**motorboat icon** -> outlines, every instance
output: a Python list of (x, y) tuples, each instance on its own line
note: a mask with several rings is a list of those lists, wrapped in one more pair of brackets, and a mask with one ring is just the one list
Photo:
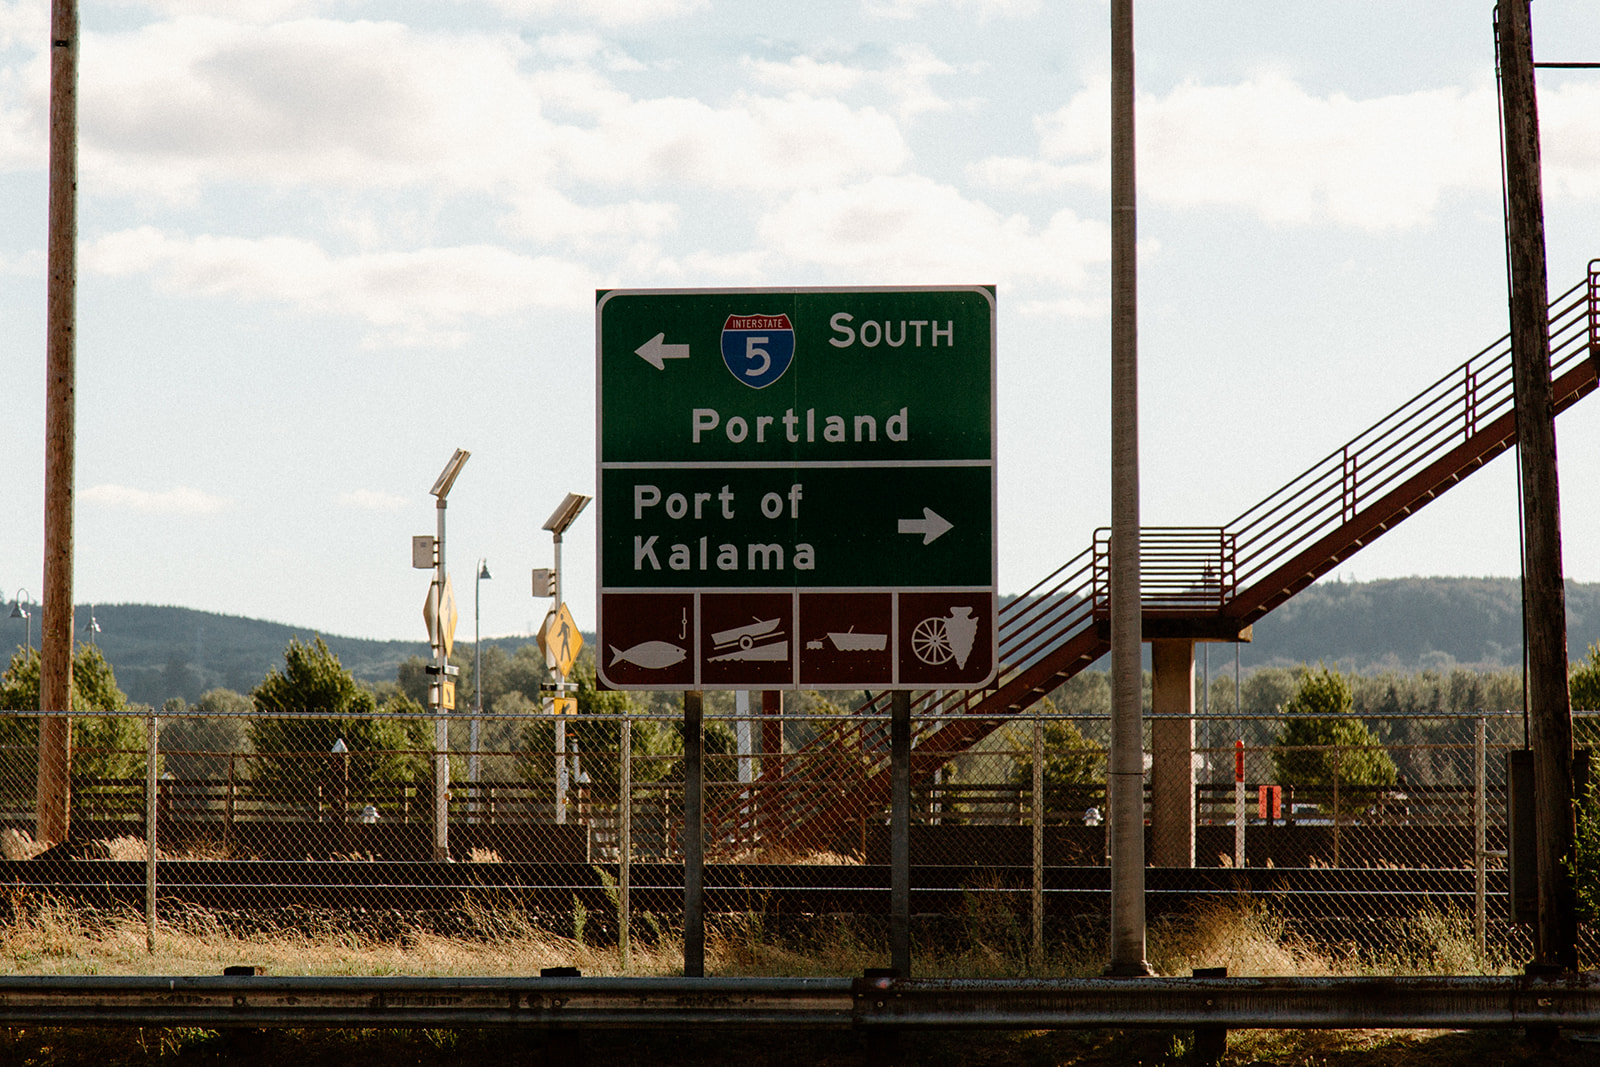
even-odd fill
[[(887, 646), (888, 634), (857, 633), (853, 626), (843, 632), (827, 632), (826, 641), (831, 642), (836, 652), (854, 652), (883, 651)], [(825, 640), (820, 638), (806, 642), (807, 650), (820, 651), (826, 648)]]
[(731, 661), (782, 661), (788, 659), (788, 642), (784, 633), (779, 628), (782, 619), (774, 618), (767, 620), (756, 620), (749, 624), (711, 633), (714, 649), (722, 654), (708, 657), (707, 662)]

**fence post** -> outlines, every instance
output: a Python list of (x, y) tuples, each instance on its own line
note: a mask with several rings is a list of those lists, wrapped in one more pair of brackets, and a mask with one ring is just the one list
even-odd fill
[(232, 858), (235, 844), (236, 790), (236, 754), (230, 752), (228, 764), (227, 790), (225, 804), (224, 849), (228, 858)]
[[(1340, 823), (1341, 819), (1340, 802), (1340, 775), (1336, 772), (1333, 776), (1333, 820), (1332, 829), (1333, 851), (1333, 867), (1341, 867), (1341, 856)], [(1339, 755), (1337, 750), (1334, 758), (1338, 759)]]
[(1036, 714), (1033, 721), (1032, 812), (1032, 851), (1033, 873), (1032, 896), (1032, 943), (1033, 969), (1036, 974), (1042, 970), (1044, 951), (1044, 904), (1043, 893), (1044, 871), (1044, 734), (1042, 719)]
[(1475, 893), (1474, 925), (1475, 939), (1480, 967), (1486, 958), (1486, 856), (1487, 838), (1486, 758), (1486, 718), (1480, 714), (1475, 723), (1474, 758), (1474, 807), (1475, 847), (1474, 851)]
[(632, 795), (631, 752), (631, 722), (623, 720), (620, 737), (619, 770), (619, 830), (618, 851), (619, 871), (618, 894), (618, 931), (622, 970), (626, 973), (631, 966), (631, 946), (630, 933), (631, 911), (630, 889), (631, 885)]
[(1240, 738), (1236, 743), (1235, 782), (1235, 821), (1234, 866), (1239, 869), (1245, 867), (1245, 818), (1244, 771), (1245, 755), (1243, 742)]
[(158, 724), (153, 708), (147, 716), (146, 823), (146, 844), (147, 848), (145, 900), (146, 938), (147, 953), (153, 954), (155, 950), (157, 862), (158, 835), (157, 831), (158, 815), (157, 790)]

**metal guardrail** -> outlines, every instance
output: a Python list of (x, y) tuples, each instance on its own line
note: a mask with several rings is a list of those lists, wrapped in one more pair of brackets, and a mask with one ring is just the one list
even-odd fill
[(921, 1028), (956, 1029), (1246, 1028), (1250, 1029), (1600, 1027), (1600, 976), (1585, 974), (1560, 977), (1171, 978), (967, 980), (860, 978), (711, 979), (581, 978), (128, 977), (76, 976), (0, 977), (0, 1025), (230, 1027), (516, 1028), (575, 1031), (594, 1029), (852, 1029), (869, 1032)]

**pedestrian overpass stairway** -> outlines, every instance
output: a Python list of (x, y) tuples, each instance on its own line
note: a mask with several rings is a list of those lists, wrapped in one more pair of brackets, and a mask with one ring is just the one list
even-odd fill
[[(1222, 527), (1141, 529), (1141, 577), (1144, 636), (1237, 639), (1246, 628), (1516, 443), (1510, 339), (1503, 336)], [(999, 673), (988, 689), (912, 693), (911, 781), (927, 781), (938, 770), (1109, 651), (1109, 532), (1101, 530), (1090, 547), (999, 610)], [(881, 817), (889, 798), (888, 692), (820, 730), (812, 741), (780, 759), (764, 757), (761, 777), (707, 810), (707, 842), (714, 853), (796, 852), (860, 842), (866, 821)], [(1590, 262), (1588, 276), (1551, 302), (1549, 320), (1554, 408), (1559, 414), (1596, 389), (1600, 360), (1600, 260)]]

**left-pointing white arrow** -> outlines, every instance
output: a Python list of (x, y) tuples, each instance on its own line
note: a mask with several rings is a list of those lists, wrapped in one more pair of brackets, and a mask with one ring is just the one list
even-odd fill
[(898, 532), (902, 534), (922, 534), (925, 546), (953, 528), (953, 524), (928, 508), (923, 508), (923, 519), (898, 519)]
[(664, 342), (664, 332), (656, 335), (636, 350), (636, 354), (659, 370), (664, 369), (664, 361), (668, 359), (687, 359), (690, 355), (690, 348), (688, 344), (668, 344)]

